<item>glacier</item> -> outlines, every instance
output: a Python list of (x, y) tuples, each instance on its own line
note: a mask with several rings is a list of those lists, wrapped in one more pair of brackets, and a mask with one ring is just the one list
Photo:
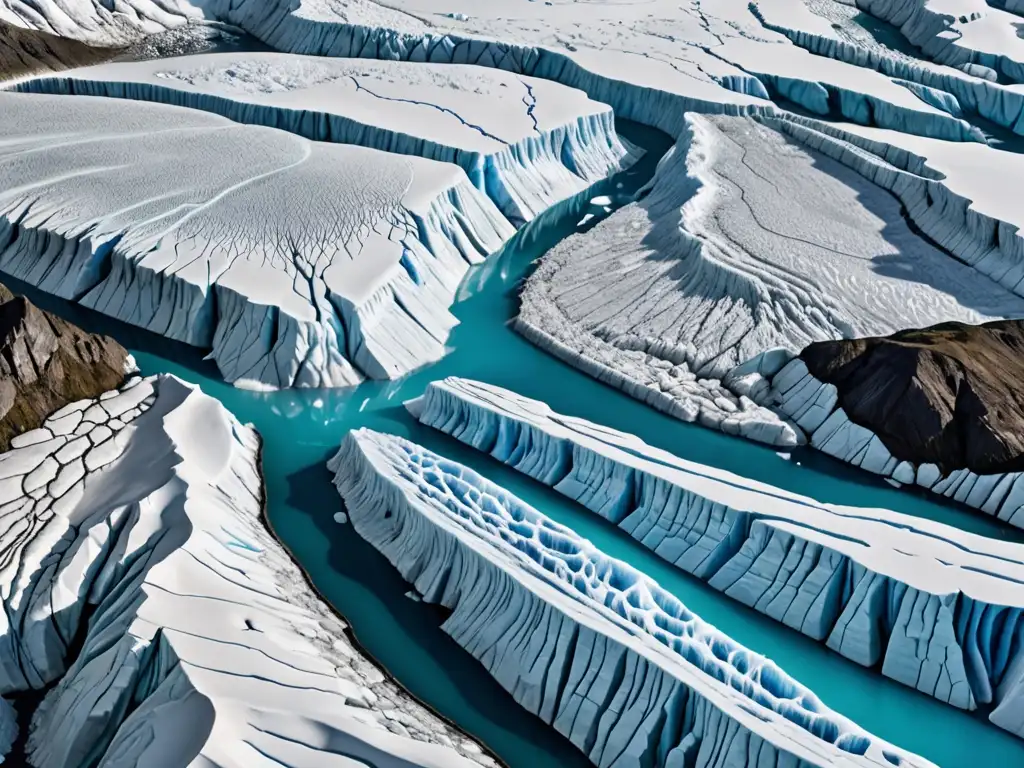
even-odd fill
[(824, 644), (847, 658), (949, 704), (968, 710), (992, 706), (991, 721), (1023, 738), (1024, 657), (1024, 546), (973, 535), (932, 521), (885, 510), (831, 505), (681, 458), (648, 445), (636, 437), (592, 422), (556, 413), (543, 403), (489, 384), (450, 377), (430, 384), (423, 396), (407, 405), (419, 420), (546, 484), (620, 527), (659, 556), (738, 601)]
[(264, 387), (331, 387), (396, 376), (443, 356), (446, 337), (456, 321), (448, 310), (462, 276), (514, 233), (513, 226), (455, 165), (346, 145), (320, 143), (268, 128), (240, 125), (221, 117), (179, 107), (105, 99), (0, 93), (0, 109), (7, 118), (0, 125), (0, 171), (6, 183), (0, 194), (0, 269), (41, 289), (170, 338), (209, 350), (225, 379), (240, 385)]
[(236, 767), (270, 764), (316, 768), (358, 764), (440, 768), (494, 768), (497, 763), (457, 730), (423, 708), (359, 652), (345, 626), (309, 589), (302, 573), (264, 527), (259, 435), (193, 386), (168, 375), (129, 381), (121, 390), (70, 405), (53, 414), (41, 428), (17, 437), (13, 450), (0, 456), (0, 508), (7, 524), (0, 536), (0, 596), (3, 602), (0, 689), (4, 695), (54, 684), (34, 713), (26, 754), (32, 766), (63, 767), (209, 764)]
[(548, 81), (480, 67), (385, 61), (380, 62), (337, 60), (277, 53), (217, 53), (139, 62), (123, 62), (76, 69), (64, 75), (29, 79), (14, 86), (21, 92), (102, 96), (153, 101), (209, 111), (239, 122), (284, 130), (312, 140), (352, 144), (458, 164), (477, 188), (488, 195), (509, 219), (519, 222), (532, 219), (543, 210), (633, 163), (640, 151), (625, 145), (616, 133), (611, 108), (588, 99), (582, 92)]
[(596, 766), (690, 766), (700, 768), (735, 766), (925, 766), (930, 764), (872, 736), (822, 704), (812, 693), (767, 660), (718, 632), (646, 576), (596, 549), (592, 544), (469, 469), (400, 438), (363, 429), (349, 432), (329, 464), (355, 530), (386, 556), (424, 599), (451, 610), (443, 628), (529, 710), (569, 738)]
[(932, 463), (916, 463), (895, 459), (879, 437), (867, 428), (852, 422), (838, 402), (836, 387), (814, 377), (800, 359), (793, 359), (771, 381), (771, 389), (768, 398), (775, 408), (796, 423), (808, 437), (812, 447), (843, 461), (888, 478), (900, 484), (916, 485), (986, 513), (1017, 527), (1024, 528), (1024, 473), (1017, 472), (980, 474), (964, 468), (945, 473)]
[[(1018, 237), (1001, 237), (993, 248), (991, 219), (985, 221), (939, 172), (897, 150), (873, 155), (839, 138), (845, 129), (805, 118), (704, 116), (689, 114), (676, 146), (663, 158), (652, 181), (637, 202), (626, 206), (586, 233), (567, 238), (546, 254), (524, 287), (515, 328), (533, 342), (580, 369), (680, 419), (782, 447), (802, 444), (805, 434), (765, 400), (771, 378), (805, 345), (816, 340), (878, 334), (955, 319), (973, 322), (1024, 313)], [(908, 141), (965, 151), (962, 155), (992, 168), (1005, 154), (982, 145), (905, 137)], [(906, 136), (895, 132), (852, 126), (861, 135)], [(901, 201), (914, 228), (905, 221)]]

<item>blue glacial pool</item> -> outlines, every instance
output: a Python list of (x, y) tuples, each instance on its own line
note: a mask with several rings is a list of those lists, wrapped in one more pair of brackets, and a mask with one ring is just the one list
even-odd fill
[(945, 768), (1024, 766), (1024, 743), (974, 715), (965, 714), (860, 667), (807, 638), (736, 603), (660, 560), (618, 529), (544, 487), (453, 440), (417, 424), (403, 411), (402, 402), (421, 393), (429, 381), (450, 375), (480, 379), (550, 403), (554, 409), (638, 434), (646, 441), (682, 456), (830, 502), (895, 509), (995, 537), (1024, 541), (1024, 535), (975, 513), (907, 491), (898, 491), (867, 474), (805, 450), (786, 462), (770, 449), (669, 418), (585, 376), (533, 347), (507, 327), (516, 310), (515, 288), (537, 257), (553, 244), (575, 230), (591, 196), (609, 194), (620, 203), (652, 175), (656, 161), (670, 144), (666, 135), (624, 123), (622, 133), (650, 151), (638, 166), (553, 209), (522, 231), (505, 248), (467, 276), (455, 313), (461, 321), (450, 339), (451, 353), (443, 360), (396, 382), (372, 382), (348, 391), (247, 392), (225, 385), (197, 352), (44, 295), (14, 280), (4, 280), (40, 305), (90, 330), (111, 334), (132, 350), (145, 374), (172, 373), (202, 386), (245, 422), (253, 422), (264, 438), (263, 462), (270, 524), (323, 596), (349, 621), (360, 644), (414, 695), (482, 741), (511, 768), (555, 768), (590, 765), (568, 742), (523, 710), (463, 651), (440, 630), (441, 612), (404, 596), (409, 589), (389, 564), (347, 526), (332, 521), (341, 506), (324, 464), (348, 429), (364, 426), (401, 435), (471, 466), (596, 543), (601, 549), (642, 569), (686, 603), (688, 607), (748, 647), (770, 657), (834, 708), (870, 731)]

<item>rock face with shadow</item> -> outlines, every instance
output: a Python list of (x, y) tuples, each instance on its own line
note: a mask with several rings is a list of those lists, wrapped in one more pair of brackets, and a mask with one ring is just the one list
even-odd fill
[(0, 21), (0, 81), (21, 76), (93, 64), (111, 58), (119, 53), (119, 49), (95, 47), (79, 41), (55, 36), (44, 32), (22, 28)]
[(135, 367), (126, 349), (109, 337), (90, 334), (63, 320), (39, 309), (23, 297), (14, 295), (0, 284), (0, 420), (0, 451), (7, 451), (12, 438), (23, 432), (38, 428), (49, 415), (70, 402), (94, 397), (118, 387), (123, 381), (126, 371)]
[(813, 343), (799, 355), (815, 378), (837, 387), (839, 402), (851, 421), (874, 432), (893, 456), (906, 462), (935, 464), (943, 473), (965, 468), (980, 474), (1024, 471), (1024, 390), (1019, 386), (1024, 377), (1024, 320), (1006, 320), (974, 325), (950, 322), (919, 330), (904, 330), (888, 336)]

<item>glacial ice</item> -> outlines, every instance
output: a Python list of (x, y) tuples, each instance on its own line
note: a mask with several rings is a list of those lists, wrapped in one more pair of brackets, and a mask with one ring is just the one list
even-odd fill
[(0, 269), (42, 289), (177, 340), (208, 349), (227, 381), (277, 387), (343, 386), (367, 377), (389, 378), (441, 357), (454, 318), (448, 310), (463, 274), (514, 233), (511, 225), (455, 165), (346, 145), (317, 143), (273, 129), (235, 124), (221, 117), (179, 107), (101, 99), (0, 93), (0, 171), (6, 186), (0, 193)]
[(363, 429), (349, 433), (329, 465), (356, 531), (382, 552), (427, 602), (438, 603), (452, 611), (443, 628), (476, 659), (525, 707), (568, 737), (597, 766), (635, 767), (656, 765), (704, 768), (734, 766), (924, 766), (929, 764), (870, 735), (826, 706), (771, 662), (716, 631), (643, 574), (614, 559), (471, 470), (399, 438)]
[(307, 587), (301, 572), (263, 526), (258, 435), (235, 420), (219, 403), (172, 376), (131, 380), (122, 391), (66, 406), (0, 458), (0, 514), (6, 522), (0, 540), (0, 593), (3, 603), (0, 655), (0, 693), (8, 694), (57, 682), (35, 712), (27, 753), (32, 765), (65, 768), (210, 764), (238, 768), (267, 764), (320, 768), (374, 765), (476, 768), (496, 765), (458, 731), (426, 711), (355, 649), (344, 625)]
[(962, 709), (993, 705), (992, 721), (1024, 738), (1018, 707), (1024, 692), (1024, 546), (988, 539), (934, 522), (886, 510), (829, 505), (679, 457), (647, 445), (637, 437), (580, 419), (555, 413), (543, 403), (480, 382), (451, 378), (433, 383), (408, 407), (422, 423), (449, 434), (568, 496), (622, 528), (661, 557), (736, 600), (816, 640), (861, 665), (880, 668), (884, 675)]
[[(915, 165), (921, 176), (901, 171), (885, 159), (853, 150), (823, 132), (841, 130), (810, 120), (690, 115), (678, 142), (661, 163), (645, 197), (621, 209), (587, 233), (567, 238), (545, 255), (524, 288), (516, 328), (534, 342), (581, 369), (676, 417), (779, 446), (800, 444), (802, 433), (767, 407), (768, 380), (800, 349), (815, 340), (881, 334), (953, 319), (974, 322), (1010, 315), (1024, 315), (1024, 301), (985, 275), (1015, 290), (1024, 262), (1002, 276), (987, 266), (991, 229), (978, 226), (975, 240), (952, 227), (942, 201), (955, 199), (937, 173)], [(982, 145), (905, 137), (941, 147), (979, 148), (968, 156), (994, 163), (1001, 154)], [(968, 263), (960, 263), (911, 230), (890, 190), (907, 204), (912, 222)], [(858, 135), (905, 135), (857, 127)], [(1016, 248), (1011, 237), (998, 240), (1003, 249)]]
[(964, 468), (943, 474), (935, 464), (923, 463), (919, 465), (894, 458), (878, 436), (868, 429), (851, 421), (839, 403), (836, 387), (816, 379), (801, 360), (795, 358), (773, 378), (767, 401), (798, 425), (808, 437), (811, 446), (834, 457), (902, 484), (917, 485), (986, 513), (1017, 527), (1024, 528), (1024, 473), (1017, 472), (981, 475)]
[(420, 63), (336, 60), (276, 53), (216, 53), (152, 61), (116, 63), (77, 69), (63, 75), (27, 80), (16, 86), (22, 92), (91, 95), (155, 101), (214, 112), (238, 122), (286, 130), (312, 140), (351, 144), (454, 163), (512, 220), (523, 221), (635, 161), (639, 152), (623, 145), (616, 133), (611, 108), (590, 100), (581, 92), (552, 82), (479, 67)]

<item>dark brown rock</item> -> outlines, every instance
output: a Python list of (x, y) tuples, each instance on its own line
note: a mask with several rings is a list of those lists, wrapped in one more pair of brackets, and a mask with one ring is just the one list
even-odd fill
[(76, 400), (91, 398), (118, 387), (124, 380), (128, 351), (110, 337), (90, 334), (63, 320), (39, 309), (23, 297), (17, 297), (0, 285), (0, 418), (0, 451), (8, 450), (12, 437), (40, 426), (49, 414)]
[(25, 29), (0, 21), (0, 80), (98, 63), (116, 56), (121, 51), (117, 49), (93, 47), (79, 41), (62, 38), (42, 32)]
[(800, 356), (817, 379), (836, 385), (841, 406), (852, 421), (876, 433), (894, 457), (916, 463), (935, 463), (945, 472), (964, 467), (982, 475), (1024, 470), (1024, 321), (1010, 320), (975, 326), (951, 322), (924, 329), (901, 331), (891, 336), (815, 343), (804, 349)]

